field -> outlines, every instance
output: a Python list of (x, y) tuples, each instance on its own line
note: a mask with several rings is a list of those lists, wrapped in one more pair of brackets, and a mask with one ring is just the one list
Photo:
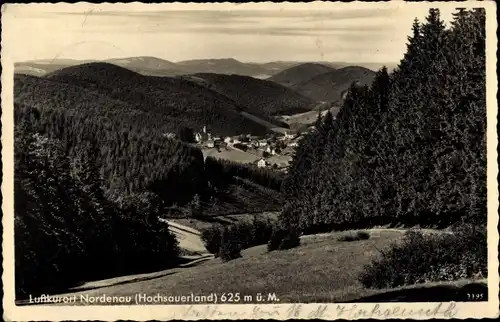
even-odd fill
[[(321, 112), (317, 110), (313, 110), (308, 112), (290, 115), (283, 115), (278, 117), (279, 120), (284, 122), (293, 127), (294, 124), (311, 125), (316, 122), (319, 113), (323, 116), (326, 114), (327, 110), (321, 110)], [(329, 109), (334, 117), (340, 109), (337, 105)]]
[(312, 124), (317, 120), (319, 111), (310, 111), (308, 112), (291, 115), (284, 115), (279, 117), (280, 119), (288, 124), (298, 123), (303, 124)]
[[(209, 156), (219, 159), (229, 160), (240, 163), (252, 163), (260, 159), (261, 157), (258, 153), (258, 151), (252, 150), (252, 152), (245, 152), (229, 148), (228, 150), (221, 148), (219, 153), (216, 148), (203, 148), (202, 151), (205, 158)], [(267, 158), (266, 160), (272, 165), (276, 164), (279, 167), (288, 165), (292, 158), (290, 155), (275, 155)]]
[(219, 159), (223, 159), (241, 163), (252, 163), (260, 159), (260, 157), (254, 154), (248, 153), (233, 149), (229, 149), (221, 148), (219, 153), (216, 148), (203, 148), (202, 152), (205, 158), (209, 156)]
[(429, 298), (438, 289), (442, 294), (454, 294), (464, 287), (485, 290), (481, 281), (472, 282), (465, 280), (448, 283), (435, 283), (388, 290), (378, 290), (366, 289), (356, 280), (366, 264), (383, 249), (400, 238), (405, 230), (385, 229), (370, 230), (371, 238), (367, 240), (348, 242), (341, 242), (336, 239), (346, 232), (305, 236), (301, 237), (301, 246), (294, 249), (268, 253), (264, 245), (244, 250), (241, 258), (225, 263), (217, 259), (208, 259), (193, 267), (179, 268), (147, 275), (142, 275), (138, 278), (129, 277), (129, 282), (116, 283), (106, 287), (74, 293), (72, 295), (84, 294), (94, 296), (105, 294), (109, 296), (128, 296), (138, 293), (154, 296), (158, 294), (171, 295), (189, 295), (195, 290), (196, 295), (207, 295), (214, 292), (220, 296), (223, 293), (238, 293), (242, 296), (251, 295), (254, 302), (256, 293), (266, 294), (275, 293), (280, 302), (306, 303), (317, 302), (346, 302), (374, 298), (380, 301), (388, 301), (392, 299), (386, 295), (394, 294), (394, 298), (402, 300), (413, 296), (412, 300), (418, 301), (415, 296), (421, 296), (421, 301)]
[(276, 212), (260, 212), (255, 214), (249, 213), (235, 214), (231, 215), (217, 216), (213, 216), (208, 220), (204, 220), (189, 218), (170, 219), (169, 222), (190, 227), (196, 230), (201, 230), (209, 227), (216, 223), (224, 225), (234, 224), (239, 222), (250, 221), (253, 219), (254, 215), (261, 219), (268, 218), (272, 220), (276, 220), (278, 213)]

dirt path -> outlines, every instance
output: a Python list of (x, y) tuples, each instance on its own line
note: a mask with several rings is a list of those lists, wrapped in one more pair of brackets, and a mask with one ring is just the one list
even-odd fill
[(169, 226), (169, 231), (173, 233), (177, 239), (179, 243), (179, 247), (186, 250), (204, 255), (210, 254), (206, 249), (203, 242), (201, 238), (201, 232), (197, 230), (187, 226), (176, 223), (172, 221), (160, 218), (159, 220), (168, 224)]

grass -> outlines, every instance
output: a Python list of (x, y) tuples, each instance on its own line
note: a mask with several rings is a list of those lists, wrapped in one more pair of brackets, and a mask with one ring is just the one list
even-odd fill
[(370, 263), (372, 256), (378, 253), (377, 249), (383, 248), (401, 237), (403, 233), (396, 231), (378, 233), (370, 239), (349, 243), (337, 242), (338, 233), (319, 236), (303, 236), (299, 247), (293, 249), (268, 253), (265, 245), (250, 248), (241, 252), (243, 257), (224, 263), (219, 259), (209, 260), (202, 265), (184, 269), (177, 269), (175, 273), (152, 280), (123, 285), (118, 285), (104, 289), (88, 291), (95, 295), (106, 293), (112, 296), (123, 296), (137, 293), (183, 295), (192, 293), (201, 294), (232, 292), (238, 292), (242, 295), (250, 295), (274, 293), (278, 296), (281, 302), (345, 301), (366, 295), (366, 291), (357, 279), (365, 264)]
[(207, 228), (211, 227), (214, 223), (218, 223), (223, 225), (227, 225), (234, 224), (240, 222), (251, 222), (255, 214), (262, 219), (270, 218), (272, 220), (277, 220), (278, 216), (278, 212), (262, 212), (257, 214), (247, 213), (238, 214), (219, 216), (215, 216), (211, 217), (206, 220), (185, 218), (173, 219), (169, 219), (172, 221), (182, 225), (188, 226), (200, 231)]
[(252, 163), (260, 159), (260, 157), (256, 155), (232, 149), (227, 150), (224, 148), (219, 149), (222, 152), (218, 152), (216, 148), (203, 148), (202, 152), (205, 158), (209, 156), (219, 159), (223, 159), (241, 163)]
[(241, 296), (263, 294), (275, 293), (281, 303), (375, 302), (410, 301), (416, 302), (429, 301), (442, 301), (443, 298), (456, 301), (467, 301), (467, 293), (481, 293), (486, 301), (487, 296), (485, 280), (475, 281), (469, 279), (447, 282), (437, 282), (393, 288), (377, 289), (366, 289), (358, 280), (364, 266), (370, 263), (375, 256), (380, 255), (378, 250), (388, 247), (394, 242), (402, 240), (405, 230), (389, 229), (369, 230), (371, 238), (346, 243), (337, 240), (347, 232), (339, 232), (301, 237), (301, 245), (297, 248), (281, 251), (267, 252), (265, 245), (250, 248), (242, 251), (242, 257), (225, 263), (218, 258), (203, 261), (200, 265), (186, 268), (177, 268), (163, 272), (156, 278), (140, 279), (133, 283), (126, 283), (103, 288), (74, 293), (77, 297), (81, 294), (96, 296), (104, 294), (111, 296), (129, 296), (138, 293), (152, 295), (160, 294), (169, 295), (184, 295), (189, 294), (206, 295), (214, 292), (218, 294), (236, 292)]
[(310, 111), (308, 112), (291, 115), (286, 115), (280, 116), (280, 120), (281, 120), (289, 124), (297, 123), (302, 124), (308, 124), (306, 125), (312, 124), (317, 120), (318, 116), (318, 111)]
[(359, 231), (357, 232), (350, 232), (344, 235), (339, 236), (337, 240), (340, 241), (350, 242), (351, 241), (365, 240), (370, 238), (370, 234), (367, 232), (363, 231)]
[(360, 281), (365, 287), (376, 288), (396, 287), (411, 284), (426, 283), (436, 281), (452, 281), (470, 278), (475, 279), (487, 276), (487, 252), (486, 231), (485, 227), (477, 227), (470, 225), (457, 228), (452, 234), (447, 233), (424, 235), (420, 232), (411, 230), (405, 234), (403, 240), (387, 250), (382, 250), (380, 255), (369, 265), (360, 277)]

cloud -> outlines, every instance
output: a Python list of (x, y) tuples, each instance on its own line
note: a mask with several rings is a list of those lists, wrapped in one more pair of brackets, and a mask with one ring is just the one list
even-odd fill
[(79, 13), (55, 13), (60, 17), (79, 16), (85, 23), (85, 28), (81, 28), (77, 25), (69, 31), (87, 33), (183, 33), (241, 35), (303, 36), (325, 36), (349, 33), (366, 33), (373, 34), (387, 31), (394, 27), (387, 18), (389, 10), (374, 11), (362, 10), (345, 10), (341, 12), (320, 12), (316, 11), (306, 12), (287, 11), (281, 12), (253, 11), (192, 11), (144, 12), (90, 12), (86, 15)]
[(43, 12), (38, 9), (19, 13), (15, 27), (19, 35), (31, 35), (31, 41), (25, 43), (21, 52), (26, 60), (54, 56), (60, 53), (66, 57), (90, 58), (121, 55), (125, 56), (144, 55), (156, 56), (170, 60), (181, 60), (196, 57), (231, 57), (249, 61), (309, 59), (323, 58), (333, 60), (355, 59), (366, 61), (373, 59), (398, 60), (405, 48), (406, 35), (410, 30), (415, 13), (411, 10), (402, 10), (396, 6), (355, 8), (351, 6), (331, 6), (324, 10), (310, 10), (308, 6), (303, 10), (281, 10), (277, 3), (274, 8), (263, 10), (245, 9), (221, 10), (181, 10), (131, 11), (119, 6), (106, 10), (96, 8), (92, 10), (73, 12), (69, 9)]

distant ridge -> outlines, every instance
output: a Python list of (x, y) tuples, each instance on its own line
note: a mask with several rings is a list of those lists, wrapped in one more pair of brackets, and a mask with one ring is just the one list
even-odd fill
[(203, 73), (234, 74), (244, 76), (268, 75), (269, 70), (257, 64), (248, 63), (244, 63), (232, 58), (224, 58), (222, 59), (200, 59), (183, 61), (177, 62), (177, 65), (181, 67), (185, 72), (187, 74)]
[(311, 79), (315, 76), (336, 70), (329, 66), (324, 65), (316, 63), (305, 63), (303, 64), (297, 65), (282, 71), (269, 78), (268, 80), (272, 81), (285, 86), (292, 86)]
[(146, 75), (159, 76), (167, 76), (181, 74), (185, 72), (175, 63), (162, 59), (154, 57), (148, 56), (138, 56), (140, 57), (119, 58), (106, 60), (105, 62), (107, 62), (132, 70), (138, 73)]
[[(234, 74), (254, 77), (262, 79), (268, 78), (287, 69), (304, 64), (318, 64), (334, 68), (340, 68), (352, 65), (358, 65), (369, 68), (373, 70), (377, 70), (383, 65), (376, 63), (367, 63), (351, 64), (343, 62), (326, 62), (274, 61), (261, 63), (251, 62), (242, 62), (233, 58), (213, 59), (197, 59), (174, 62), (156, 57), (150, 56), (139, 56), (135, 57), (127, 57), (113, 58), (102, 60), (91, 59), (85, 60), (81, 60), (62, 58), (33, 60), (15, 63), (15, 73), (22, 73), (37, 76), (41, 76), (62, 68), (93, 62), (109, 62), (127, 68), (143, 75), (158, 76), (175, 76), (202, 73)], [(390, 70), (392, 66), (388, 66)]]

